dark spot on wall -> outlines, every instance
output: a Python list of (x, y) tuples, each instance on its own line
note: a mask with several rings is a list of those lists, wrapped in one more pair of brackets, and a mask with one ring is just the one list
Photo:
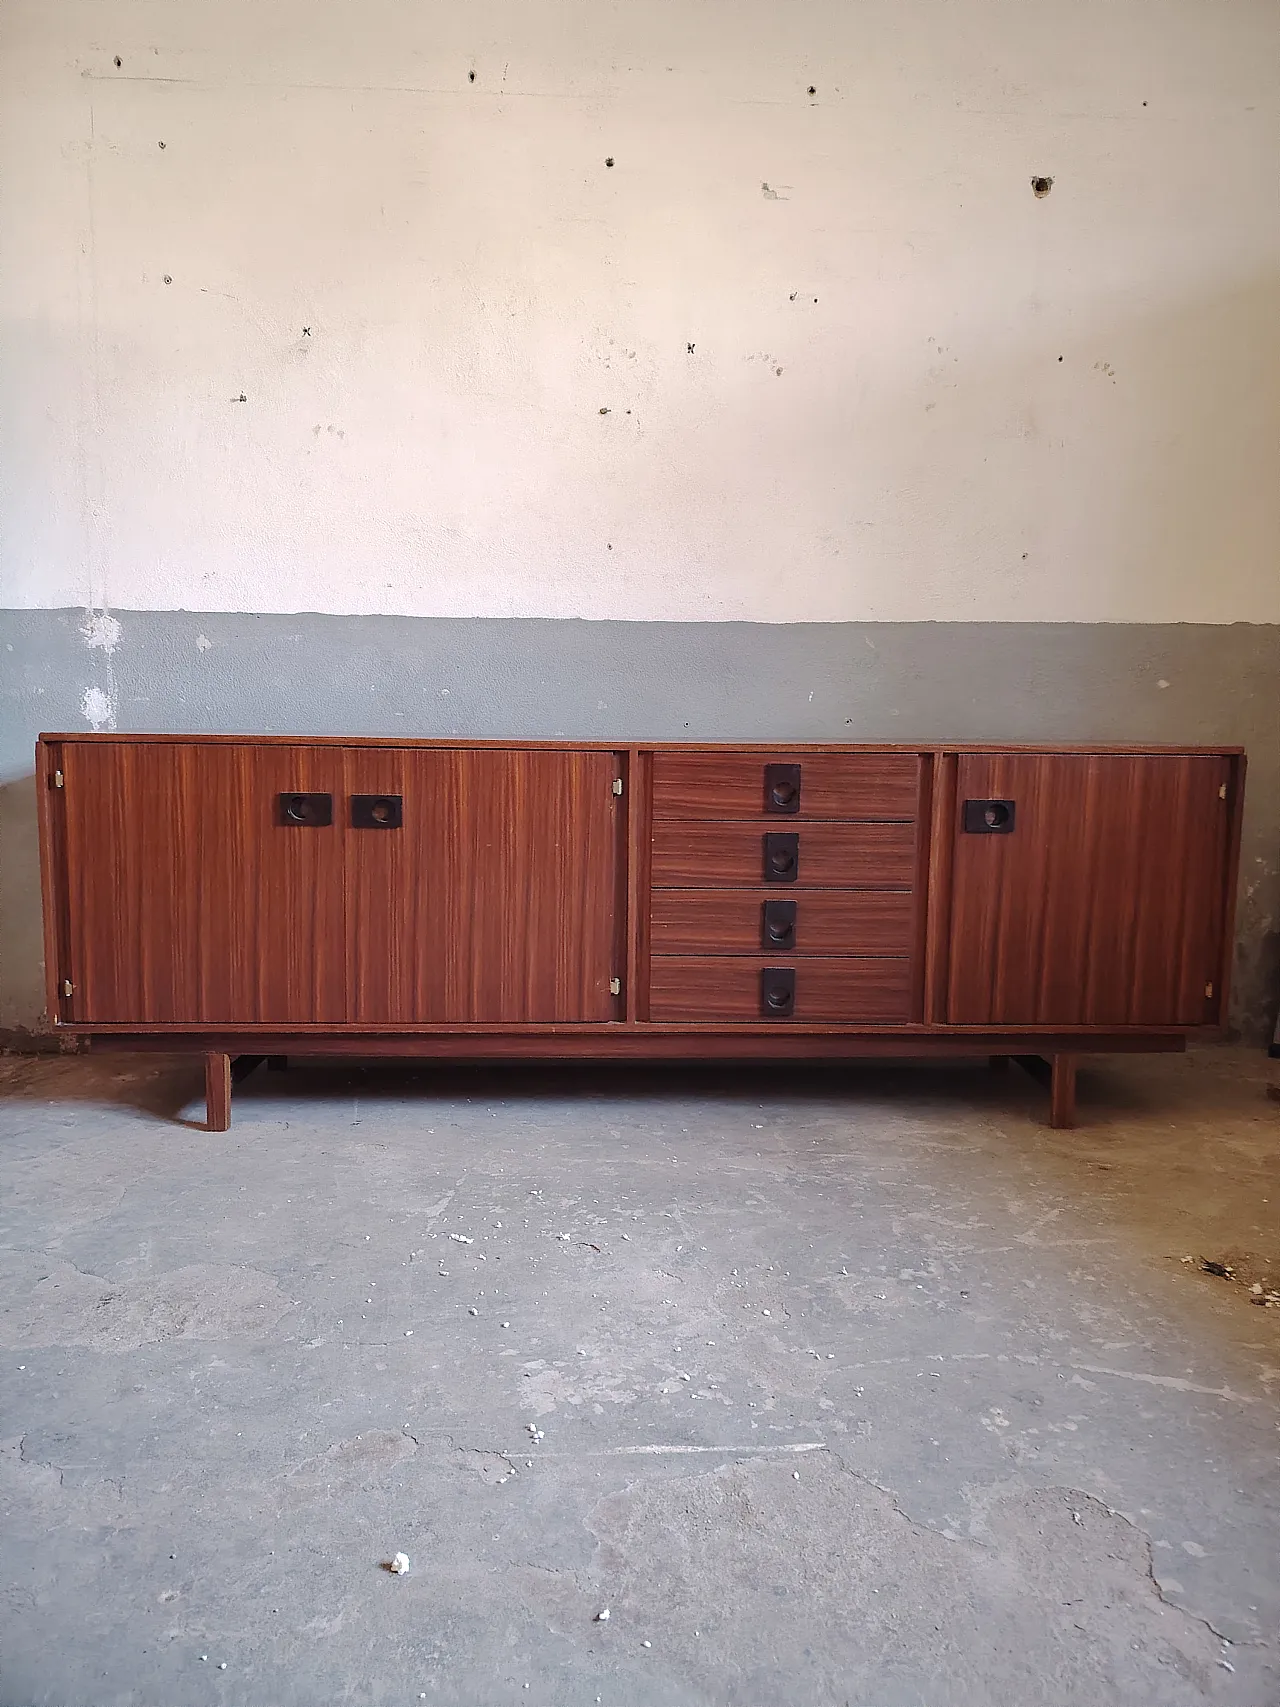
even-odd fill
[(312, 329), (308, 326), (304, 326), (302, 329), (302, 336), (309, 337), (312, 335)]
[(163, 151), (166, 147), (166, 143), (161, 139), (158, 143), (158, 147)]
[(1148, 106), (1148, 102), (1145, 100), (1142, 102), (1142, 106), (1145, 108)]
[(468, 79), (470, 83), (474, 83), (476, 79), (476, 74), (473, 68), (468, 74)]
[(172, 276), (167, 274), (163, 275), (163, 281), (165, 285), (170, 285), (172, 282)]
[(784, 369), (780, 366), (775, 368), (775, 372), (776, 376), (782, 376)]
[(789, 300), (793, 302), (797, 299), (798, 291), (794, 291), (789, 294)]
[(614, 157), (610, 156), (611, 157), (606, 157), (605, 164), (607, 168), (611, 168), (615, 165)]
[(611, 543), (608, 543), (606, 548), (610, 551), (613, 549)]
[(1033, 176), (1030, 180), (1034, 195), (1041, 200), (1048, 195), (1053, 187), (1054, 179), (1049, 176)]
[(114, 57), (114, 64), (117, 69), (122, 67), (122, 58), (118, 55)]
[(1061, 363), (1064, 361), (1064, 357), (1061, 354), (1058, 358), (1058, 362)]
[(813, 85), (809, 85), (806, 93), (810, 96), (816, 95), (816, 87)]
[(607, 407), (601, 407), (598, 412), (602, 416), (607, 415), (611, 410)]
[(241, 403), (247, 402), (247, 396), (243, 391), (235, 398), (231, 399), (231, 401)]
[(688, 354), (692, 355), (695, 350), (695, 342), (687, 342), (686, 349)]

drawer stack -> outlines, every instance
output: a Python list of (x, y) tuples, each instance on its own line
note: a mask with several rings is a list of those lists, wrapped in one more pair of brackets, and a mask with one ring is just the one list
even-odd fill
[(917, 830), (921, 760), (914, 753), (755, 753), (727, 752), (656, 752), (653, 759), (649, 1017), (656, 1022), (901, 1023), (911, 1020), (916, 909)]

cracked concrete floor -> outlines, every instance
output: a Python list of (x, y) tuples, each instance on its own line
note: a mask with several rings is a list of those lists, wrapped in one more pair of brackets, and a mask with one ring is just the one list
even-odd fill
[[(768, 1071), (453, 1070), (312, 1063), (239, 1086), (230, 1134), (203, 1133), (195, 1064), (161, 1057), (10, 1058), (0, 1063), (0, 1581), (0, 1707), (330, 1707), (337, 1703), (743, 1704), (1280, 1704), (1280, 1310), (1252, 1306), (1249, 1288), (1280, 1276), (1280, 1117), (1260, 1055), (1220, 1049), (1182, 1058), (1095, 1062), (1082, 1073), (1082, 1129), (1048, 1132), (1041, 1093), (1018, 1074), (950, 1066)], [(1184, 1256), (1225, 1261), (1237, 1278), (1212, 1277)], [(413, 1561), (404, 1577), (383, 1568), (398, 1549)]]

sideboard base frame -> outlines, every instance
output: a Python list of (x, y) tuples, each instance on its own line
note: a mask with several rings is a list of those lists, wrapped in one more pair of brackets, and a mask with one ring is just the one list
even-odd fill
[(542, 1063), (656, 1061), (711, 1064), (769, 1060), (821, 1062), (912, 1059), (987, 1060), (993, 1069), (1006, 1066), (1010, 1058), (1050, 1091), (1050, 1127), (1064, 1130), (1075, 1126), (1077, 1068), (1082, 1041), (1091, 1053), (1184, 1053), (1187, 1037), (1177, 1032), (1096, 1034), (1083, 1038), (1078, 1034), (976, 1032), (964, 1035), (787, 1033), (679, 1032), (658, 1035), (621, 1028), (611, 1034), (587, 1033), (368, 1033), (167, 1033), (85, 1032), (81, 1040), (88, 1052), (140, 1052), (203, 1053), (208, 1131), (230, 1129), (232, 1087), (263, 1064), (280, 1071), (290, 1059), (364, 1058), (475, 1062), (534, 1061)]

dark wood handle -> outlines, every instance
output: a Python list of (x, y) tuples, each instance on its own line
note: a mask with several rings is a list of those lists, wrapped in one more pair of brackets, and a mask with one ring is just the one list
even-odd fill
[(767, 812), (791, 815), (800, 810), (802, 767), (798, 764), (767, 764), (764, 768), (765, 798), (765, 808)]
[(799, 835), (795, 833), (766, 833), (763, 838), (763, 875), (766, 882), (794, 882), (798, 876), (799, 864)]

